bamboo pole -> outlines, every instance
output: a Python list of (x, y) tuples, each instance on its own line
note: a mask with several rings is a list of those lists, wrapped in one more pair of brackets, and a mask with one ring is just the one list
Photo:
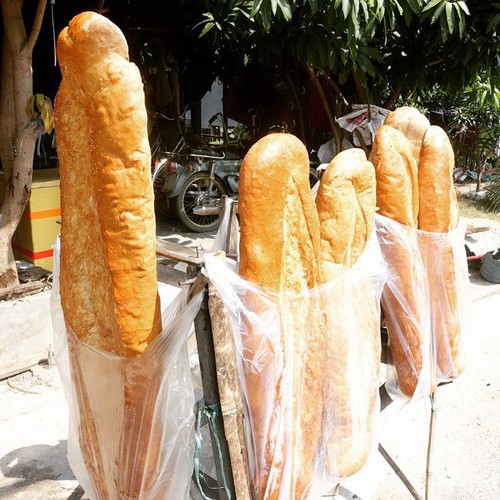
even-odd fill
[(425, 489), (425, 500), (430, 500), (432, 492), (433, 478), (433, 469), (432, 465), (434, 437), (435, 437), (436, 427), (437, 422), (435, 417), (436, 409), (436, 404), (437, 388), (430, 397), (431, 403), (431, 409), (429, 427), (429, 435), (427, 451), (426, 464)]

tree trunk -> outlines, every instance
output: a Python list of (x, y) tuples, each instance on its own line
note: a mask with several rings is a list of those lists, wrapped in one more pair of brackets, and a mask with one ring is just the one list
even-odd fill
[(27, 36), (22, 15), (22, 0), (1, 0), (2, 13), (4, 29), (1, 80), (0, 113), (0, 155), (4, 177), (4, 198), (0, 208), (0, 288), (12, 287), (18, 283), (17, 271), (11, 245), (12, 236), (20, 220), (30, 196), (32, 179), (33, 159), (37, 132), (37, 128), (31, 124), (26, 109), (29, 99), (33, 94), (32, 71), (32, 51), (39, 32), (47, 0), (39, 0), (35, 21), (29, 39)]
[(335, 140), (336, 154), (340, 153), (342, 149), (342, 134), (339, 126), (336, 122), (332, 113), (325, 94), (321, 84), (313, 68), (308, 64), (306, 64), (306, 68), (315, 87), (316, 87), (329, 123)]
[(357, 103), (364, 104), (368, 103), (368, 98), (367, 94), (360, 77), (358, 72), (357, 74), (357, 72), (353, 70), (351, 74), (352, 74), (353, 81), (355, 89)]

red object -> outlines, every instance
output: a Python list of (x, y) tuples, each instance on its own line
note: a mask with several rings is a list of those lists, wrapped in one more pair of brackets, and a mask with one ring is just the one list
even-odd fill
[(19, 245), (12, 243), (13, 249), (24, 256), (34, 260), (46, 258), (53, 256), (53, 249), (44, 250), (35, 252), (31, 250), (23, 248)]
[(166, 163), (166, 167), (167, 173), (171, 174), (176, 173), (177, 169), (177, 163), (173, 161), (169, 161)]

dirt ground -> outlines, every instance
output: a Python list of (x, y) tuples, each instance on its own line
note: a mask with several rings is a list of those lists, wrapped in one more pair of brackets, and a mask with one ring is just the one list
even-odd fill
[[(469, 306), (472, 319), (467, 341), (468, 363), (467, 370), (456, 382), (440, 387), (438, 391), (434, 451), (432, 466), (433, 500), (500, 499), (500, 369), (500, 286), (485, 281), (477, 269), (472, 269)], [(87, 499), (70, 469), (66, 455), (68, 427), (68, 410), (56, 366), (38, 365), (29, 371), (0, 383), (0, 499)], [(380, 442), (423, 497), (430, 406), (427, 400), (401, 407), (395, 404), (389, 406), (380, 416), (378, 430)], [(374, 449), (368, 463), (359, 473), (343, 482), (337, 498), (372, 500), (403, 500), (412, 498), (382, 456)], [(500, 247), (500, 216), (468, 212), (469, 203), (466, 199), (462, 203), (468, 228), (480, 231), (470, 234), (468, 243), (477, 254)], [(166, 239), (193, 245), (209, 246), (211, 236), (198, 240), (192, 235), (179, 234), (178, 229), (165, 226), (162, 230)]]

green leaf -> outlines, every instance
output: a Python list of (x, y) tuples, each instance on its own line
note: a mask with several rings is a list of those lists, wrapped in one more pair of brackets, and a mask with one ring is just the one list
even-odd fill
[(417, 14), (420, 12), (421, 8), (421, 0), (407, 0), (407, 2), (410, 7), (415, 14)]
[(466, 28), (465, 17), (462, 11), (458, 14), (459, 22), (459, 34), (461, 38), (463, 38), (465, 34)]
[(317, 1), (315, 0), (308, 0), (309, 5), (312, 12), (316, 12), (317, 8)]
[(353, 29), (354, 34), (354, 38), (358, 41), (361, 37), (359, 22), (359, 21), (358, 17), (353, 9), (351, 12), (352, 29)]
[(447, 3), (442, 3), (435, 11), (431, 19), (431, 24), (433, 24), (440, 16), (445, 8), (446, 4)]
[(441, 16), (440, 19), (440, 27), (442, 40), (445, 42), (448, 38), (448, 28), (446, 20), (447, 19), (443, 16)]
[(252, 18), (253, 17), (256, 15), (256, 13), (260, 11), (263, 1), (264, 0), (255, 0), (250, 14)]
[(202, 37), (208, 33), (214, 26), (214, 23), (212, 22), (207, 22), (204, 27), (199, 36)]
[(348, 16), (351, 8), (351, 4), (350, 0), (342, 0), (342, 9), (344, 17), (344, 19), (347, 19)]
[(342, 0), (335, 0), (334, 7), (335, 10), (339, 7), (342, 2)]
[(398, 0), (393, 0), (394, 4), (396, 7), (400, 15), (403, 15), (403, 9)]
[(495, 109), (496, 110), (498, 111), (499, 105), (499, 99), (497, 93), (494, 93), (493, 96), (493, 101)]
[(489, 22), (486, 31), (488, 33), (492, 31), (500, 22), (500, 13), (498, 14), (496, 14)]
[(367, 21), (368, 23), (370, 16), (368, 8), (368, 5), (366, 1), (362, 1), (361, 3), (361, 7), (362, 7), (366, 23)]
[(488, 92), (486, 89), (482, 94), (480, 98), (480, 105), (481, 107), (485, 105), (484, 104), (486, 100)]
[(412, 11), (408, 9), (405, 9), (404, 12), (404, 17), (406, 24), (409, 27), (411, 25), (412, 17)]
[(354, 7), (353, 11), (354, 11), (356, 16), (358, 15), (359, 11), (360, 3), (359, 5), (360, 0), (352, 0), (353, 6)]
[(271, 0), (271, 10), (273, 15), (275, 15), (277, 10), (277, 6), (278, 6), (277, 0)]
[(286, 0), (277, 0), (278, 4), (283, 15), (286, 21), (290, 21), (292, 18), (292, 10), (290, 5), (288, 1)]
[[(462, 9), (465, 14), (470, 15), (470, 12), (466, 3), (462, 0), (461, 0), (457, 2), (457, 5)], [(500, 5), (499, 3), (498, 5)]]
[(446, 17), (448, 26), (449, 34), (452, 34), (454, 30), (454, 17), (453, 4), (448, 2), (446, 4)]
[(432, 9), (433, 8), (440, 3), (446, 3), (446, 0), (432, 0), (422, 9), (422, 13)]

